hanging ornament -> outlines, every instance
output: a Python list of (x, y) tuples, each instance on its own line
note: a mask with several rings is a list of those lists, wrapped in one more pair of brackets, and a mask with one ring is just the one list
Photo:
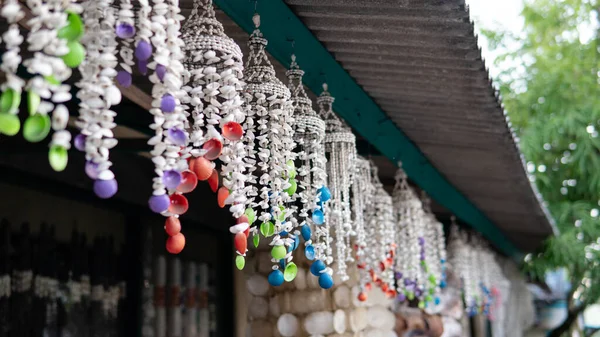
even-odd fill
[(334, 99), (329, 93), (327, 84), (323, 84), (323, 93), (316, 99), (320, 109), (319, 114), (326, 122), (326, 133), (324, 141), (325, 149), (328, 158), (327, 165), (328, 186), (331, 192), (331, 198), (329, 205), (328, 224), (335, 229), (335, 241), (337, 272), (343, 282), (348, 280), (347, 270), (347, 262), (353, 262), (350, 243), (350, 238), (356, 234), (353, 230), (352, 221), (352, 214), (350, 204), (350, 190), (354, 176), (357, 153), (356, 148), (356, 138), (349, 127), (333, 112), (332, 107)]
[(20, 121), (18, 117), (19, 109), (19, 104), (21, 100), (22, 90), (25, 83), (17, 74), (17, 69), (21, 62), (20, 47), (23, 41), (23, 36), (21, 36), (18, 23), (25, 15), (18, 0), (6, 0), (3, 5), (0, 14), (8, 23), (9, 27), (2, 35), (2, 40), (5, 44), (6, 49), (2, 56), (2, 61), (0, 68), (6, 77), (6, 82), (2, 84), (2, 94), (0, 97), (0, 134), (4, 134), (10, 136), (17, 134), (20, 128)]
[[(224, 33), (223, 26), (216, 18), (212, 0), (195, 0), (192, 12), (185, 24), (183, 35), (183, 47), (186, 53), (185, 66), (193, 77), (186, 89), (190, 96), (193, 122), (189, 152), (195, 157), (190, 165), (198, 167), (207, 167), (206, 163), (197, 166), (196, 161), (212, 161), (218, 158), (223, 162), (221, 166), (222, 186), (217, 197), (220, 208), (230, 204), (229, 210), (237, 220), (237, 224), (230, 227), (230, 231), (235, 235), (239, 234), (248, 235), (248, 217), (243, 217), (246, 211), (247, 195), (249, 191), (246, 186), (247, 147), (243, 144), (244, 131), (242, 126), (247, 118), (242, 108), (243, 102), (240, 94), (243, 88), (243, 71), (242, 54), (238, 45)], [(212, 188), (218, 186), (218, 176), (209, 180)], [(199, 178), (209, 170), (195, 171)], [(246, 251), (238, 251), (238, 255), (245, 256)], [(242, 240), (239, 235), (237, 241)], [(250, 120), (245, 122), (252, 124)], [(214, 167), (214, 163), (209, 164)]]
[[(295, 195), (296, 185), (292, 151), (295, 146), (293, 138), (292, 120), (292, 107), (289, 89), (278, 79), (265, 51), (267, 41), (260, 30), (260, 16), (256, 13), (253, 18), (255, 29), (251, 35), (248, 44), (250, 50), (245, 68), (244, 80), (246, 84), (245, 94), (246, 108), (246, 131), (244, 139), (248, 155), (245, 159), (250, 184), (248, 188), (247, 212), (254, 214), (253, 208), (261, 209), (258, 218), (261, 226), (253, 226), (250, 231), (257, 241), (260, 230), (264, 236), (273, 236), (271, 243), (274, 266), (274, 270), (278, 270), (283, 259), (282, 269), (287, 270), (292, 263), (293, 250), (297, 248), (296, 241), (301, 233), (294, 230), (293, 213), (292, 208), (287, 205)], [(283, 278), (288, 281), (290, 277)]]
[(116, 73), (113, 67), (117, 66), (115, 34), (113, 28), (115, 20), (114, 15), (115, 11), (110, 2), (100, 1), (86, 1), (84, 4), (83, 19), (86, 29), (82, 42), (87, 51), (87, 58), (80, 64), (79, 68), (82, 78), (77, 84), (80, 89), (77, 94), (80, 101), (79, 117), (76, 123), (80, 130), (80, 134), (75, 137), (75, 147), (79, 150), (85, 152), (86, 162), (86, 173), (94, 182), (94, 191), (98, 197), (105, 199), (113, 196), (117, 192), (118, 186), (113, 173), (110, 168), (112, 164), (109, 158), (109, 151), (117, 145), (117, 140), (114, 136), (112, 129), (116, 126), (114, 119), (116, 112), (111, 110), (111, 106), (121, 103), (121, 91), (112, 83)]
[(302, 206), (299, 211), (299, 227), (314, 225), (315, 240), (308, 246), (313, 246), (315, 258), (313, 265), (316, 269), (320, 286), (327, 288), (332, 286), (332, 270), (328, 267), (333, 261), (329, 223), (326, 218), (327, 206), (332, 194), (326, 185), (327, 181), (325, 148), (323, 143), (325, 136), (326, 127), (325, 123), (312, 108), (312, 103), (305, 91), (302, 80), (304, 73), (297, 64), (295, 55), (292, 55), (290, 68), (286, 74), (289, 80), (289, 86), (294, 109), (295, 126), (294, 135), (298, 148), (298, 178), (299, 195)]
[[(71, 100), (70, 85), (64, 84), (70, 77), (72, 73), (71, 68), (75, 68), (81, 64), (85, 57), (85, 49), (79, 41), (84, 33), (84, 28), (79, 15), (82, 11), (82, 6), (74, 2), (33, 0), (26, 3), (33, 16), (27, 21), (31, 28), (27, 37), (28, 49), (34, 55), (22, 63), (33, 77), (27, 82), (29, 115), (23, 126), (23, 134), (28, 141), (35, 142), (43, 140), (48, 134), (50, 129), (54, 130), (50, 146), (48, 157), (51, 167), (56, 171), (63, 171), (66, 167), (68, 160), (68, 151), (70, 147), (71, 133), (66, 129), (69, 115), (67, 108), (62, 104)], [(2, 97), (3, 107), (5, 102), (11, 102), (8, 109), (2, 108), (11, 111), (18, 106), (21, 96), (19, 91), (14, 88), (3, 92)], [(11, 41), (16, 43), (15, 39)]]
[(427, 304), (435, 300), (441, 288), (441, 282), (445, 277), (445, 261), (446, 257), (445, 240), (443, 229), (443, 225), (438, 221), (431, 210), (430, 200), (423, 192), (422, 201), (424, 210), (425, 236), (425, 245), (427, 253), (425, 259), (427, 267), (426, 274), (426, 281), (424, 282), (425, 300)]
[(363, 302), (367, 300), (368, 294), (367, 294), (371, 287), (372, 280), (367, 267), (369, 263), (371, 250), (368, 244), (367, 230), (366, 230), (368, 215), (372, 202), (372, 192), (373, 186), (371, 182), (371, 175), (372, 177), (370, 162), (362, 157), (357, 157), (355, 165), (355, 172), (352, 187), (352, 210), (354, 227), (356, 232), (355, 253), (356, 266), (359, 273), (359, 284), (361, 291), (358, 296), (358, 299)]
[[(132, 66), (134, 66), (134, 53), (132, 47), (136, 33), (133, 6), (130, 0), (121, 0), (119, 4), (120, 8), (118, 14), (118, 18), (115, 27), (115, 34), (121, 41), (121, 46), (119, 52), (121, 60), (120, 64), (121, 68), (116, 75), (117, 83), (125, 88), (131, 86), (132, 82)], [(162, 80), (166, 67), (160, 66), (163, 71), (162, 76), (158, 76)], [(142, 17), (141, 22), (145, 24), (144, 17), (144, 13), (139, 16)], [(148, 8), (143, 5), (140, 7)]]

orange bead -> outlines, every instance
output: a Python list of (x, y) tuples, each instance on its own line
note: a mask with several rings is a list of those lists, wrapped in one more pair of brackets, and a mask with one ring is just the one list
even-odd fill
[(183, 249), (185, 245), (185, 238), (183, 234), (182, 233), (178, 233), (177, 235), (171, 236), (167, 239), (166, 246), (167, 251), (172, 254), (179, 254)]
[(219, 187), (217, 198), (219, 207), (223, 209), (225, 205), (225, 201), (229, 195), (230, 194), (228, 189), (225, 187), (221, 187), (220, 189)]
[(187, 193), (191, 192), (195, 189), (197, 185), (198, 179), (196, 175), (193, 171), (189, 170), (185, 170), (187, 171), (183, 171), (181, 175), (182, 177), (181, 183), (178, 185), (176, 190), (181, 193)]
[(165, 222), (165, 230), (168, 235), (171, 236), (177, 235), (181, 230), (181, 224), (179, 219), (173, 216), (169, 216)]
[(387, 297), (390, 298), (394, 298), (396, 295), (396, 291), (392, 289), (389, 289), (386, 293)]
[(190, 163), (190, 168), (196, 175), (198, 180), (203, 181), (208, 180), (211, 175), (213, 171), (213, 166), (212, 162), (207, 159), (203, 157), (199, 157), (191, 160)]
[(237, 251), (241, 254), (245, 254), (247, 249), (247, 236), (242, 232), (238, 232), (235, 236), (234, 240), (234, 244)]
[(209, 178), (208, 179), (208, 183), (212, 191), (215, 192), (217, 191), (219, 184), (219, 177), (218, 173), (216, 169), (213, 169), (211, 174)]
[(181, 194), (175, 193), (170, 196), (170, 205), (168, 209), (170, 213), (179, 215), (183, 214), (188, 211), (189, 205), (187, 198)]
[(369, 291), (373, 288), (372, 287), (371, 283), (366, 283), (364, 287), (365, 287), (365, 290)]
[(238, 224), (243, 223), (248, 223), (249, 221), (248, 216), (244, 215), (241, 215), (240, 217), (236, 219), (236, 223)]
[(213, 160), (217, 159), (221, 154), (223, 147), (223, 146), (222, 142), (217, 139), (211, 139), (203, 144), (203, 149), (207, 151), (204, 156), (206, 159)]
[(222, 131), (222, 135), (227, 139), (232, 141), (236, 141), (241, 139), (243, 135), (243, 129), (241, 125), (239, 123), (231, 121), (231, 122), (226, 123), (223, 127)]
[(366, 293), (362, 292), (360, 294), (359, 292), (358, 299), (359, 301), (364, 302), (366, 301), (368, 297)]
[(387, 292), (389, 288), (389, 287), (386, 283), (382, 283), (381, 286), (381, 288), (383, 292)]

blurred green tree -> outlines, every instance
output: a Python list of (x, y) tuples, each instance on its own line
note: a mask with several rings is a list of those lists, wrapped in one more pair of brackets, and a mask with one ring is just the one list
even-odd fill
[(527, 161), (527, 165), (557, 224), (560, 234), (547, 240), (539, 252), (527, 256), (523, 268), (535, 278), (542, 279), (546, 271), (566, 268), (573, 288), (568, 295), (568, 316), (561, 325), (549, 333), (549, 337), (559, 337), (566, 333), (588, 305), (598, 302), (600, 295), (600, 175), (600, 59), (599, 22), (600, 0), (525, 0), (523, 12), (524, 29), (517, 34), (482, 29), (491, 49), (501, 54), (495, 61), (500, 73), (496, 80), (507, 112)]

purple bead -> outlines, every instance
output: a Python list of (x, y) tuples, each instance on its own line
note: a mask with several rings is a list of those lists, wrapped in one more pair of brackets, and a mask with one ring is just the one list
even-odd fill
[(166, 73), (166, 68), (164, 65), (158, 64), (156, 67), (155, 71), (160, 81), (162, 81)]
[(134, 26), (130, 24), (126, 23), (121, 23), (119, 24), (118, 24), (115, 31), (117, 36), (122, 39), (128, 39), (134, 37), (136, 31)]
[(74, 145), (76, 149), (83, 152), (84, 151), (85, 151), (86, 136), (82, 134), (78, 134), (75, 138), (74, 141)]
[(93, 190), (98, 197), (103, 199), (107, 199), (113, 196), (117, 193), (118, 189), (118, 185), (116, 179), (105, 180), (101, 180), (99, 179), (94, 182)]
[(148, 203), (149, 207), (153, 212), (157, 213), (161, 213), (167, 210), (170, 204), (170, 200), (167, 194), (162, 194), (164, 195), (154, 195), (149, 199)]
[(91, 161), (87, 161), (85, 165), (85, 171), (89, 178), (96, 180), (98, 176), (98, 164), (95, 163)]
[(422, 261), (425, 260), (426, 257), (424, 252), (421, 252), (420, 256), (420, 260)]
[(177, 128), (172, 128), (168, 130), (167, 136), (169, 140), (173, 144), (181, 146), (185, 146), (187, 142), (187, 138), (185, 132)]
[(140, 61), (146, 61), (151, 57), (152, 53), (152, 47), (147, 41), (141, 40), (136, 47), (134, 55)]
[(419, 237), (418, 240), (419, 245), (423, 246), (425, 243), (425, 241), (423, 237)]
[(149, 62), (140, 60), (139, 59), (138, 64), (137, 62), (139, 72), (143, 75), (146, 75), (148, 71), (147, 64)]
[(406, 290), (411, 292), (415, 290), (415, 285), (411, 282), (410, 284), (406, 285), (405, 286)]
[(182, 179), (182, 176), (180, 172), (176, 170), (169, 170), (164, 172), (162, 179), (163, 183), (168, 189), (173, 190), (177, 188), (180, 184)]
[(175, 99), (172, 95), (168, 94), (166, 94), (162, 97), (161, 102), (161, 110), (165, 113), (172, 113), (175, 109), (176, 103)]
[(400, 278), (401, 280), (403, 276), (402, 272), (396, 272), (395, 274), (395, 278), (399, 280)]
[(408, 279), (404, 279), (404, 285), (407, 286), (411, 285), (412, 281), (411, 280), (407, 278)]
[(132, 85), (132, 75), (128, 72), (124, 70), (120, 70), (117, 74), (116, 78), (118, 83), (122, 86), (126, 88)]
[(421, 288), (417, 288), (416, 290), (415, 288), (415, 295), (416, 297), (420, 297), (423, 293), (423, 290)]
[(406, 297), (404, 293), (400, 292), (397, 296), (397, 301), (402, 302), (404, 302), (406, 299)]

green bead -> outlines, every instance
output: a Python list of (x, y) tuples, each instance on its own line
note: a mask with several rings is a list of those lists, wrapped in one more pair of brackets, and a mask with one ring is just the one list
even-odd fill
[(407, 298), (412, 301), (413, 299), (414, 301), (415, 296), (414, 292), (410, 291), (408, 291), (406, 295)]
[(280, 212), (280, 213), (278, 217), (278, 221), (281, 222), (285, 221), (285, 219), (286, 215), (284, 209), (285, 211), (285, 207), (283, 206), (279, 206)]
[(63, 147), (58, 145), (53, 145), (49, 151), (49, 161), (50, 165), (55, 171), (59, 172), (63, 171), (66, 167), (68, 162), (68, 154), (67, 150)]
[(420, 301), (418, 304), (418, 306), (420, 309), (424, 309), (425, 307), (425, 303), (424, 301)]
[(436, 284), (437, 284), (436, 279), (434, 275), (429, 275), (428, 279), (431, 283)]
[(67, 10), (68, 15), (67, 20), (67, 25), (58, 30), (57, 36), (62, 39), (65, 39), (69, 41), (77, 41), (83, 36), (84, 32), (84, 25), (79, 15), (76, 13)]
[(433, 300), (432, 296), (430, 295), (426, 295), (425, 297), (425, 301), (428, 302), (432, 302)]
[(284, 245), (278, 245), (273, 247), (271, 251), (271, 254), (273, 258), (279, 260), (285, 258), (287, 251)]
[(253, 243), (255, 248), (257, 248), (259, 244), (260, 240), (260, 236), (257, 234), (256, 233), (253, 237)]
[(21, 98), (21, 94), (11, 88), (5, 89), (0, 97), (0, 113), (13, 113), (18, 110), (20, 104)]
[(285, 190), (286, 193), (291, 196), (295, 194), (297, 190), (297, 181), (294, 179), (290, 179), (290, 187)]
[(67, 43), (69, 50), (68, 54), (61, 56), (65, 64), (66, 65), (71, 68), (76, 68), (85, 58), (85, 49), (82, 44), (77, 41), (71, 41)]
[(41, 102), (41, 98), (38, 94), (31, 90), (29, 90), (27, 94), (27, 102), (29, 115), (31, 115), (35, 114), (38, 110), (39, 106)]
[(35, 113), (31, 115), (25, 120), (23, 128), (23, 135), (26, 140), (30, 142), (37, 142), (41, 141), (46, 138), (50, 131), (51, 127), (51, 121), (49, 116), (44, 114)]
[(286, 282), (290, 282), (294, 280), (297, 274), (298, 269), (295, 263), (291, 262), (285, 267), (284, 274), (284, 279)]
[(256, 215), (255, 211), (251, 208), (247, 208), (245, 211), (245, 215), (249, 218), (248, 219), (249, 224), (253, 224), (256, 219)]
[(239, 255), (236, 258), (235, 263), (238, 270), (242, 270), (244, 268), (245, 264), (245, 260), (243, 256)]
[(20, 127), (20, 121), (17, 115), (8, 113), (0, 113), (0, 133), (8, 136), (12, 136), (16, 135), (19, 131)]
[(275, 228), (274, 224), (272, 222), (268, 221), (267, 222), (263, 222), (260, 226), (260, 231), (263, 236), (268, 237), (272, 236), (274, 234)]

